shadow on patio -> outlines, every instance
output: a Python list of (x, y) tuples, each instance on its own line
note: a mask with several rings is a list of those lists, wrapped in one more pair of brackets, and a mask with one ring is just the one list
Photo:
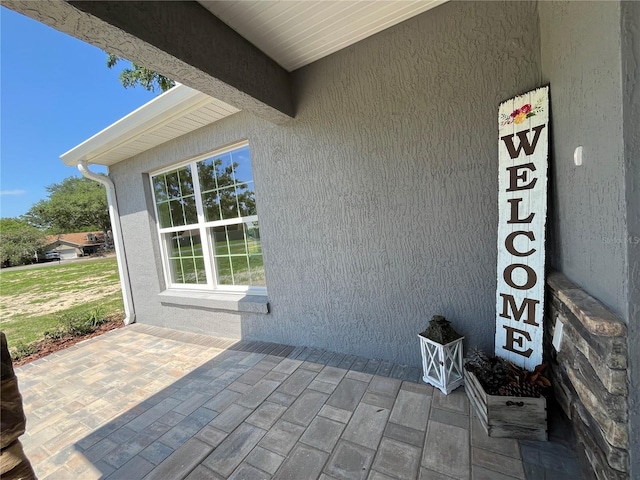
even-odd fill
[(419, 369), (307, 348), (222, 339), (136, 324), (104, 335), (16, 369), (27, 415), (27, 432), (22, 438), (25, 449), (40, 479), (102, 478), (117, 479), (266, 479), (271, 478), (308, 479), (404, 478), (443, 479), (581, 478), (572, 452), (564, 438), (551, 436), (552, 442), (521, 442), (487, 437), (474, 417), (462, 388), (447, 396), (419, 382)]

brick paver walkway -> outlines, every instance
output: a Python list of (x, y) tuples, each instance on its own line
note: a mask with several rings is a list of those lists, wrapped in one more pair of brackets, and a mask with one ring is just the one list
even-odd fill
[(270, 344), (239, 342), (133, 324), (16, 369), (27, 415), (27, 432), (21, 439), (40, 479), (117, 479), (303, 479), (480, 479), (547, 478), (579, 478), (570, 452), (560, 445), (526, 442), (527, 456), (540, 460), (530, 464), (522, 461), (520, 444), (513, 439), (488, 439), (471, 413), (463, 387), (446, 396), (426, 385), (417, 383), (420, 372), (415, 368), (317, 350)]

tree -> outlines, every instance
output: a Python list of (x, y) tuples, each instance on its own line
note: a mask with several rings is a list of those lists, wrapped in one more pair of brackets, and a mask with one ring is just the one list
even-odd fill
[(28, 263), (36, 258), (37, 252), (41, 250), (45, 244), (45, 234), (23, 220), (15, 218), (4, 218), (0, 220), (0, 261), (5, 265), (16, 265)]
[(49, 197), (36, 203), (22, 218), (33, 226), (51, 233), (64, 233), (95, 230), (101, 230), (106, 233), (111, 227), (105, 188), (102, 184), (83, 177), (69, 177), (60, 182), (46, 187)]
[[(224, 167), (221, 158), (209, 159), (199, 162), (196, 175), (199, 177), (202, 202), (206, 221), (211, 221), (256, 215), (256, 204), (254, 191), (249, 188), (253, 180), (239, 178), (238, 168), (240, 163), (232, 162)], [(155, 199), (158, 203), (158, 211), (161, 226), (172, 226), (172, 218), (181, 218), (185, 216), (184, 221), (189, 224), (198, 222), (195, 201), (192, 195), (194, 191), (193, 179), (189, 166), (182, 169), (156, 176), (154, 180)]]
[[(202, 191), (218, 189), (203, 197), (203, 205), (206, 213), (216, 212), (219, 204), (222, 219), (256, 215), (256, 207), (255, 194), (242, 179), (237, 178), (238, 163), (234, 162), (224, 167), (221, 159), (202, 161), (198, 167)], [(218, 219), (215, 213), (211, 219), (211, 215), (207, 215), (209, 220)]]
[[(158, 73), (131, 62), (132, 68), (126, 68), (119, 74), (119, 80), (125, 88), (135, 87), (139, 85), (149, 91), (155, 91), (157, 86), (163, 93), (175, 85), (174, 81)], [(120, 61), (128, 61), (119, 56), (113, 54), (107, 53), (107, 67), (112, 68)]]

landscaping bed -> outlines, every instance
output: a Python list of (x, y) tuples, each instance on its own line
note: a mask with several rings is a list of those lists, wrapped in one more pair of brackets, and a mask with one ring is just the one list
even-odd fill
[(123, 320), (124, 318), (124, 313), (117, 313), (105, 318), (103, 323), (98, 324), (93, 331), (78, 335), (68, 333), (58, 338), (45, 338), (31, 343), (19, 350), (12, 352), (13, 362), (14, 367), (26, 364), (43, 357), (76, 344), (80, 342), (100, 335), (107, 332), (124, 326)]

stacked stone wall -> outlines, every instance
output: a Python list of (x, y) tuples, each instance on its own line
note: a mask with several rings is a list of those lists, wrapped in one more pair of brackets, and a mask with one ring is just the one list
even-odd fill
[[(629, 479), (628, 395), (627, 369), (628, 361), (626, 325), (603, 305), (560, 273), (554, 272), (547, 277), (547, 291), (545, 325), (546, 352), (551, 364), (551, 376), (557, 401), (571, 421), (576, 436), (579, 457), (597, 479)], [(562, 326), (562, 340), (558, 351), (552, 345), (553, 335), (560, 322)]]

